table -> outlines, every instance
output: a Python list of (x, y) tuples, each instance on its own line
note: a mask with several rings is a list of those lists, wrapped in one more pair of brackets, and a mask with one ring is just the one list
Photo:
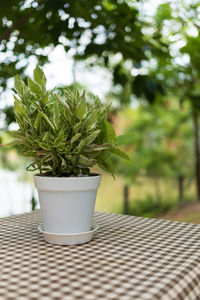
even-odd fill
[(157, 299), (161, 300), (176, 299), (200, 299), (200, 225), (182, 223), (156, 219), (150, 219), (123, 215), (100, 213), (96, 213), (94, 219), (100, 225), (100, 229), (95, 235), (94, 240), (87, 244), (75, 246), (61, 246), (48, 244), (44, 241), (42, 236), (37, 230), (37, 225), (41, 222), (39, 210), (34, 212), (0, 219), (0, 300), (13, 299), (17, 300), (38, 299), (47, 300), (52, 299), (65, 300), (82, 299), (86, 300), (111, 299), (117, 300), (142, 299)]

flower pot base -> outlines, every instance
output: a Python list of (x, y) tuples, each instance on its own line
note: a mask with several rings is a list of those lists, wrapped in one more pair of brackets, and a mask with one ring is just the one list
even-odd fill
[(74, 234), (65, 234), (61, 233), (61, 234), (56, 233), (52, 233), (44, 231), (41, 223), (38, 227), (38, 231), (42, 233), (45, 241), (52, 244), (63, 245), (74, 245), (83, 244), (88, 242), (92, 240), (94, 233), (99, 229), (99, 225), (94, 223), (93, 224), (91, 230), (87, 232), (85, 232)]

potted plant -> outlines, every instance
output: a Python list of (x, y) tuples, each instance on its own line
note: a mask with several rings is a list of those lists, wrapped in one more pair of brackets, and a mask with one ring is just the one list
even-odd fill
[(97, 190), (100, 184), (101, 175), (91, 173), (90, 168), (96, 164), (102, 169), (112, 173), (112, 168), (109, 162), (109, 157), (111, 153), (115, 154), (128, 160), (128, 156), (117, 147), (123, 142), (123, 136), (116, 137), (114, 129), (107, 120), (107, 116), (110, 106), (102, 104), (98, 97), (86, 100), (85, 91), (81, 96), (77, 89), (71, 90), (70, 89), (46, 91), (46, 78), (41, 68), (37, 65), (34, 71), (33, 79), (28, 78), (27, 84), (17, 75), (15, 78), (15, 89), (18, 95), (14, 95), (14, 111), (19, 128), (14, 134), (15, 138), (14, 142), (20, 145), (21, 152), (24, 156), (31, 157), (32, 161), (26, 170), (39, 172), (34, 177), (35, 185), (38, 191), (44, 231), (56, 234), (76, 234), (90, 231), (91, 227), (95, 204)]

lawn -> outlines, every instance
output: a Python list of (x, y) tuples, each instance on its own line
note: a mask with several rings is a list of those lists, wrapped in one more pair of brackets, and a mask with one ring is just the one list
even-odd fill
[[(123, 213), (123, 188), (126, 183), (124, 177), (116, 176), (115, 181), (112, 176), (108, 174), (102, 174), (102, 180), (101, 185), (98, 192), (96, 206), (96, 211), (101, 211), (113, 213)], [(136, 201), (142, 205), (144, 204), (144, 201), (148, 202), (148, 198), (155, 202), (155, 189), (152, 178), (138, 178), (138, 183), (131, 186), (130, 191), (129, 199), (130, 207), (134, 207), (135, 201)], [(168, 206), (165, 204), (175, 205), (177, 201), (177, 186), (176, 181), (168, 179), (160, 180), (160, 186), (162, 198), (162, 205)], [(188, 187), (186, 187), (185, 196), (185, 200), (191, 202), (195, 202), (195, 188), (193, 183)], [(155, 216), (152, 211), (150, 215), (146, 214), (145, 216)], [(134, 214), (134, 211), (131, 212)]]

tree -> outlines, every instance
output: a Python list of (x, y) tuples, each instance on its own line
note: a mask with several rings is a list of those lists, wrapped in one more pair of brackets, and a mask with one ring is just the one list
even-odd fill
[[(48, 53), (58, 45), (62, 45), (66, 51), (72, 53), (75, 60), (84, 60), (91, 66), (98, 64), (108, 69), (113, 74), (113, 83), (124, 96), (119, 98), (126, 103), (130, 103), (130, 95), (137, 93), (136, 86), (144, 86), (144, 92), (149, 95), (151, 102), (155, 97), (157, 85), (153, 83), (154, 79), (143, 76), (138, 77), (137, 82), (133, 84), (135, 77), (132, 73), (134, 69), (141, 70), (145, 61), (149, 61), (151, 55), (162, 55), (167, 51), (163, 44), (160, 43), (160, 35), (148, 34), (142, 32), (149, 27), (150, 23), (142, 20), (135, 2), (111, 0), (90, 0), (86, 1), (82, 0), (62, 0), (58, 1), (48, 0), (34, 0), (30, 1), (22, 0), (1, 1), (1, 7), (0, 14), (1, 20), (0, 33), (0, 48), (4, 58), (0, 65), (0, 81), (1, 89), (6, 88), (8, 80), (17, 71), (23, 79), (30, 57), (35, 57), (41, 65), (48, 61)], [(5, 113), (12, 117), (11, 110), (7, 107)]]
[(160, 186), (160, 179), (170, 178), (177, 181), (177, 190), (178, 198), (181, 203), (184, 199), (184, 190), (186, 181), (190, 182), (193, 175), (192, 168), (194, 159), (192, 145), (193, 134), (189, 107), (185, 104), (181, 112), (180, 112), (178, 104), (175, 99), (168, 98), (165, 102), (165, 105), (158, 106), (156, 104), (150, 107), (145, 107), (141, 105), (132, 113), (134, 116), (133, 124), (128, 127), (127, 132), (134, 136), (134, 145), (126, 149), (134, 159), (134, 165), (126, 164), (121, 164), (118, 171), (122, 174), (132, 183), (137, 180), (137, 177), (143, 176), (151, 178), (155, 191), (155, 198), (158, 205), (161, 205), (162, 198), (162, 194)]
[[(142, 28), (145, 24), (139, 18), (139, 14), (137, 9), (127, 1), (103, 0), (90, 0), (86, 2), (84, 0), (70, 1), (59, 1), (47, 0), (29, 1), (13, 0), (9, 2), (5, 1), (1, 3), (0, 15), (2, 20), (1, 27), (1, 49), (2, 53), (9, 54), (0, 67), (0, 74), (1, 86), (5, 87), (7, 78), (13, 77), (13, 70), (16, 69), (21, 73), (24, 71), (28, 63), (27, 59), (31, 56), (35, 56), (41, 63), (45, 63), (48, 58), (48, 52), (41, 51), (48, 47), (51, 49), (60, 43), (68, 51), (75, 47), (75, 58), (80, 59), (85, 59), (89, 57), (98, 57), (100, 62), (107, 66), (112, 55), (118, 55), (120, 61), (129, 59), (132, 65), (140, 65), (142, 60), (149, 60), (145, 50), (152, 51), (155, 47), (151, 41), (142, 33)], [(115, 69), (116, 75), (120, 76), (120, 72)], [(123, 76), (121, 73), (121, 81)], [(19, 63), (23, 60), (23, 63)]]
[(168, 44), (170, 56), (167, 59), (159, 57), (156, 68), (153, 72), (159, 81), (166, 87), (165, 90), (172, 94), (177, 96), (180, 102), (180, 110), (183, 101), (187, 101), (190, 103), (191, 111), (191, 116), (193, 120), (194, 128), (195, 169), (196, 177), (196, 182), (197, 198), (200, 202), (200, 160), (199, 131), (200, 91), (199, 68), (199, 62), (200, 36), (198, 33), (199, 28), (198, 21), (198, 8), (199, 4), (198, 1), (182, 1), (181, 6), (171, 1), (166, 3), (161, 4), (158, 8), (155, 18), (155, 23), (159, 31), (162, 32), (162, 40)]

